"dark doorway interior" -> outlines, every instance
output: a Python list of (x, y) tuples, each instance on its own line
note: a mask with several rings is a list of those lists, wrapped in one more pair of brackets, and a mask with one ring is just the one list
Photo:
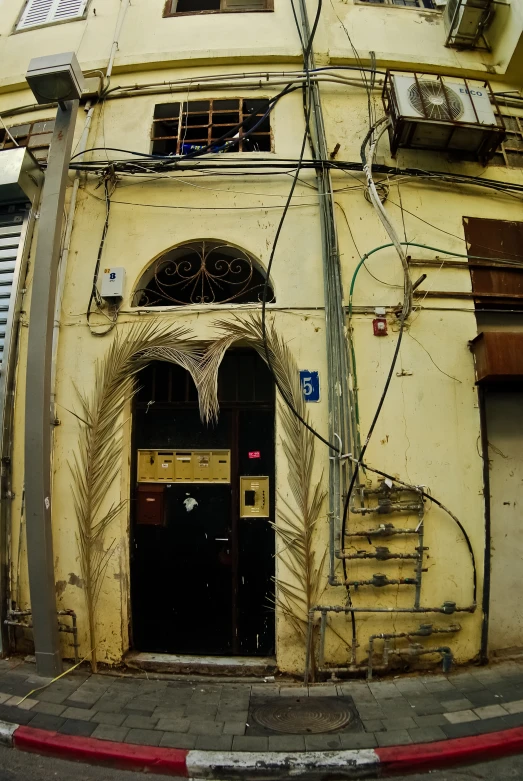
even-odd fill
[[(264, 656), (274, 654), (274, 632), (273, 586), (275, 539), (271, 523), (274, 519), (274, 383), (266, 366), (253, 350), (233, 350), (226, 354), (219, 372), (218, 387), (220, 414), (218, 423), (208, 426), (200, 421), (196, 389), (190, 375), (178, 366), (156, 361), (139, 373), (140, 390), (135, 398), (133, 420), (133, 474), (131, 564), (132, 644), (136, 650), (178, 654), (241, 655)], [(214, 449), (231, 450), (231, 482), (226, 484), (202, 483), (145, 484), (145, 490), (154, 489), (161, 499), (162, 523), (147, 522), (138, 493), (136, 454), (139, 449), (188, 450)], [(270, 481), (270, 517), (240, 518), (240, 476), (268, 476)]]

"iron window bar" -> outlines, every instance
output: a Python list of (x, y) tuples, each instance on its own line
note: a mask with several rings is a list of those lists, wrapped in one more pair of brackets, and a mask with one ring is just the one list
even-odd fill
[[(265, 99), (238, 99), (215, 99), (156, 105), (153, 118), (152, 137), (152, 153), (180, 155), (189, 153), (211, 145), (246, 119), (252, 117), (253, 123), (264, 115), (269, 107), (269, 101)], [(266, 122), (254, 134), (246, 136), (247, 130), (240, 128), (237, 134), (237, 144), (230, 143), (221, 151), (232, 152), (272, 151), (272, 139), (270, 127), (270, 120), (267, 116)], [(226, 146), (224, 141), (221, 146)]]

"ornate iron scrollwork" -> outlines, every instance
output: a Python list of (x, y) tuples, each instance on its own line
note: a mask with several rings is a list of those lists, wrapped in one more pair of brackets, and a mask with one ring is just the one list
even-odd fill
[[(145, 275), (142, 283), (135, 293), (134, 306), (147, 307), (170, 305), (245, 303), (261, 303), (265, 278), (252, 257), (245, 252), (228, 244), (206, 240), (186, 244), (168, 252), (155, 262), (152, 275), (150, 269)], [(267, 301), (273, 302), (275, 297), (270, 286), (267, 292)]]

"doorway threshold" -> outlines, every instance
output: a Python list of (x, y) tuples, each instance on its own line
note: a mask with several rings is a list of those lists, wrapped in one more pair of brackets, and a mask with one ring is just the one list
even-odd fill
[(210, 656), (196, 655), (178, 655), (148, 652), (129, 652), (124, 659), (125, 665), (133, 669), (149, 672), (178, 674), (177, 675), (189, 674), (230, 677), (254, 677), (274, 675), (277, 669), (275, 657)]

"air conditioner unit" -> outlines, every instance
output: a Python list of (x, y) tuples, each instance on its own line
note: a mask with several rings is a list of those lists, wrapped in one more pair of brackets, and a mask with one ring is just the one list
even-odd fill
[(443, 13), (445, 27), (447, 35), (446, 45), (462, 48), (472, 48), (476, 47), (485, 29), (492, 18), (493, 0), (448, 0)]
[(469, 153), (483, 160), (490, 158), (506, 135), (501, 118), (496, 119), (493, 109), (493, 96), (489, 83), (454, 79), (435, 75), (397, 72), (389, 72), (385, 80), (383, 95), (385, 110), (392, 120), (389, 130), (393, 157), (399, 147), (435, 150), (455, 150)]

